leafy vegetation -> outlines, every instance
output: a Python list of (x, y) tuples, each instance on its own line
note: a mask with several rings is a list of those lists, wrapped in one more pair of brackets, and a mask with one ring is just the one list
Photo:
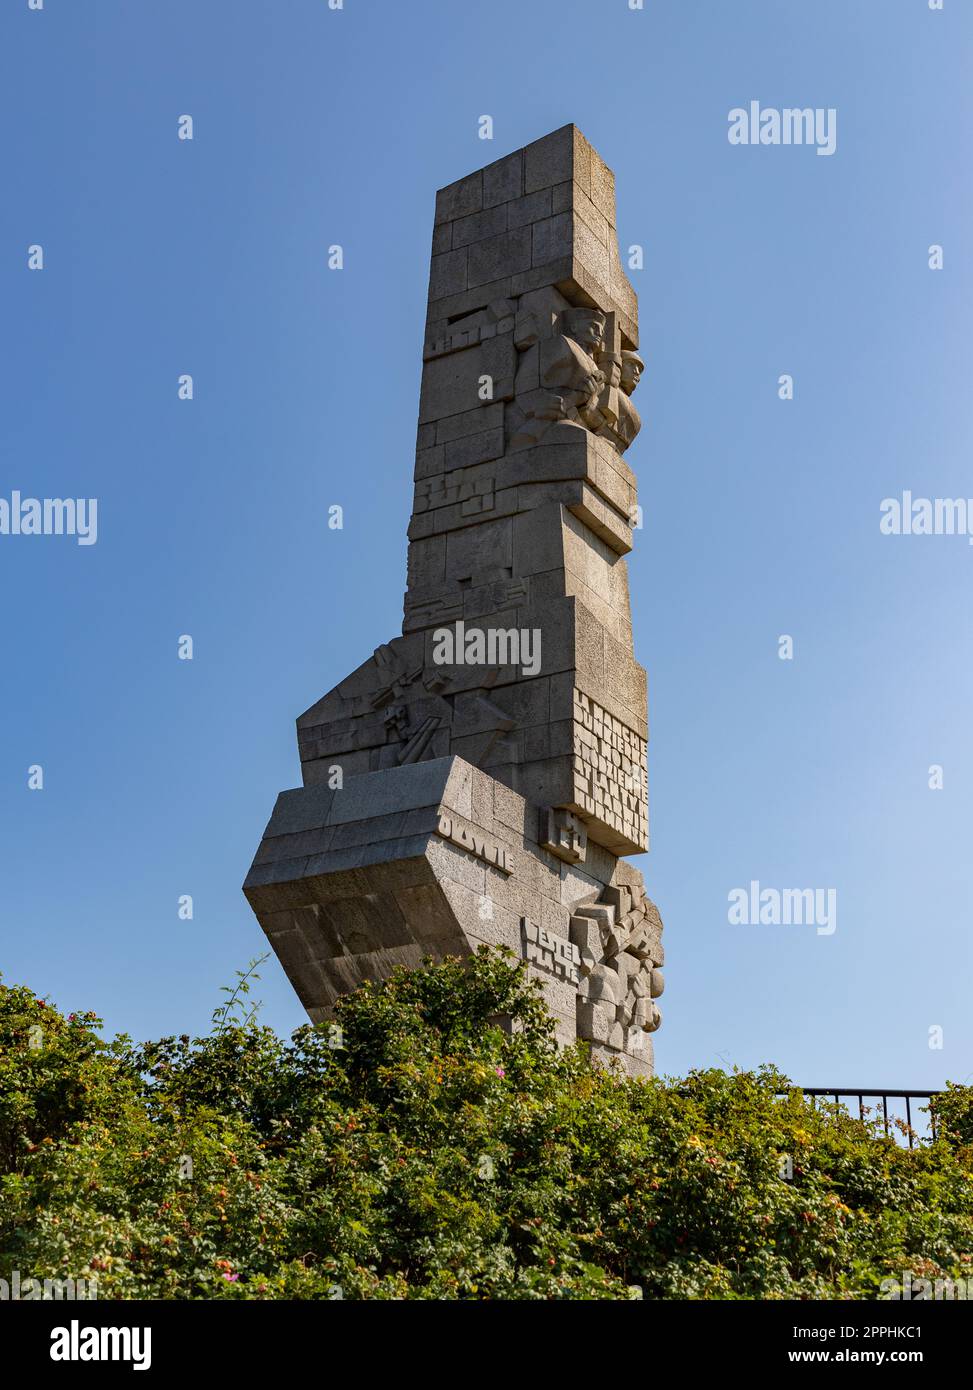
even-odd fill
[(63, 1014), (25, 988), (0, 986), (0, 1275), (97, 1279), (99, 1298), (663, 1299), (870, 1298), (905, 1269), (930, 1278), (973, 1274), (973, 1104), (969, 1088), (952, 1087), (939, 1106), (940, 1139), (910, 1153), (873, 1127), (827, 1107), (813, 1108), (770, 1067), (755, 1073), (694, 1072), (681, 1081), (630, 1081), (589, 1068), (582, 1049), (558, 1053), (542, 1002), (511, 958), (485, 953), (467, 965), (450, 960), (367, 987), (340, 1002), (336, 1025), (300, 1028), (288, 1043), (260, 1025), (247, 999), (252, 971), (242, 975), (205, 1038), (171, 1037), (136, 1047), (126, 1036), (103, 1042), (93, 1014)]

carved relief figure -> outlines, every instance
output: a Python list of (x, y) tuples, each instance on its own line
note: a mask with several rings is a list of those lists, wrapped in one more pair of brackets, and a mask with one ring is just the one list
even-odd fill
[(554, 393), (546, 409), (534, 410), (537, 416), (551, 420), (566, 420), (592, 429), (602, 422), (598, 410), (598, 398), (605, 383), (605, 378), (596, 360), (603, 344), (606, 317), (600, 310), (582, 309), (567, 309), (561, 316), (561, 333), (540, 343), (539, 369), (541, 385)]
[(589, 430), (610, 441), (622, 453), (639, 432), (641, 420), (630, 400), (644, 365), (638, 353), (621, 349), (615, 316), (589, 307), (567, 307), (549, 315), (533, 310), (519, 319), (520, 333), (517, 342), (518, 350), (537, 361), (517, 375), (520, 386), (516, 399), (511, 442), (515, 447), (557, 442), (562, 425)]
[(629, 447), (641, 429), (641, 417), (630, 398), (638, 384), (645, 365), (639, 354), (633, 351), (626, 350), (621, 352), (619, 390), (616, 395), (617, 408), (614, 419), (609, 419), (598, 431), (599, 435), (609, 439), (622, 452)]

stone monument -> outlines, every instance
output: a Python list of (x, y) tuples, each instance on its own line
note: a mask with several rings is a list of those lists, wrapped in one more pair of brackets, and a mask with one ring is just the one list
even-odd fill
[(632, 1076), (652, 1074), (652, 1033), (660, 1023), (662, 924), (638, 871), (618, 856), (647, 850), (647, 679), (633, 652), (626, 560), (636, 516), (636, 478), (624, 458), (641, 425), (632, 397), (644, 364), (638, 354), (637, 301), (618, 254), (613, 173), (571, 124), (440, 190), (436, 198), (403, 629), (296, 721), (304, 787), (281, 792), (243, 888), (311, 1019), (325, 1021), (340, 994), (428, 956), (469, 955), (482, 944), (509, 946), (541, 983), (561, 1041), (588, 1040), (595, 1061), (617, 1059)]

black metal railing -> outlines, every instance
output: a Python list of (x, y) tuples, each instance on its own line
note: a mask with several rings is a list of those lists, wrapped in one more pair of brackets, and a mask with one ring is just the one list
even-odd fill
[[(860, 1088), (848, 1089), (824, 1087), (794, 1087), (813, 1100), (822, 1097), (833, 1099), (837, 1107), (842, 1098), (858, 1098), (859, 1117), (863, 1122), (865, 1118), (865, 1100), (881, 1099), (885, 1136), (890, 1137), (890, 1122), (888, 1108), (889, 1099), (904, 1100), (909, 1149), (913, 1148), (916, 1135), (912, 1125), (912, 1100), (930, 1100), (942, 1092), (938, 1090), (886, 1090), (879, 1088)], [(932, 1141), (936, 1140), (935, 1112), (930, 1109), (929, 1114)], [(779, 1094), (789, 1094), (784, 1089)]]

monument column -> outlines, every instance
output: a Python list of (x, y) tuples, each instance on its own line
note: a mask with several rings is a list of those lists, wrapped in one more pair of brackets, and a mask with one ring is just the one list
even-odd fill
[(618, 857), (648, 848), (646, 674), (634, 658), (625, 556), (631, 548), (637, 482), (623, 455), (641, 428), (631, 397), (640, 376), (636, 298), (618, 259), (613, 175), (575, 126), (567, 126), (439, 191), (436, 200), (402, 631), (297, 720), (304, 788), (281, 793), (243, 889), (312, 1019), (325, 1019), (339, 994), (428, 955), (468, 954), (482, 943), (509, 946), (542, 982), (563, 1042), (584, 1037), (599, 1060), (617, 1057), (631, 1074), (651, 1074), (662, 965), (661, 921), (638, 872)]

